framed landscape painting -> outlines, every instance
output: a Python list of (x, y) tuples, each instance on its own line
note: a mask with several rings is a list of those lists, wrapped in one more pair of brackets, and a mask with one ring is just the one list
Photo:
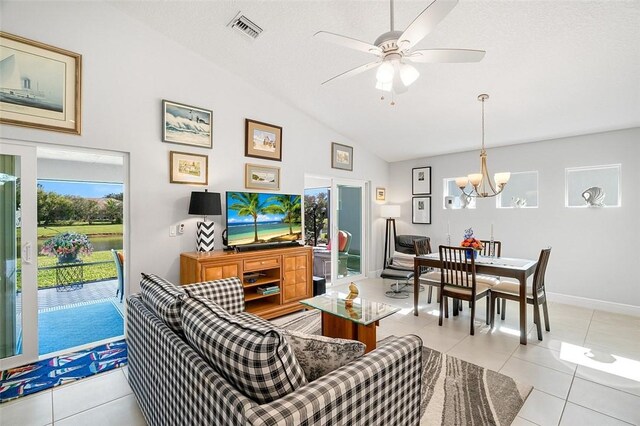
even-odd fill
[(417, 224), (431, 224), (431, 196), (426, 196), (422, 197), (412, 197), (412, 223)]
[(166, 142), (206, 148), (213, 148), (212, 132), (213, 124), (213, 111), (173, 102), (166, 100), (162, 100), (163, 120), (163, 141)]
[(281, 161), (282, 157), (282, 127), (249, 119), (245, 119), (245, 156), (265, 159), (270, 160)]
[(412, 191), (413, 195), (420, 195), (424, 194), (427, 195), (431, 194), (431, 167), (421, 167), (417, 168), (412, 168)]
[(81, 134), (81, 78), (82, 56), (76, 53), (0, 31), (0, 123), (77, 134)]
[(170, 151), (170, 183), (201, 185), (208, 185), (208, 155), (202, 155), (182, 152)]
[(331, 166), (332, 168), (351, 171), (353, 170), (353, 147), (348, 146), (333, 142), (331, 149), (331, 160), (332, 158)]
[(245, 164), (245, 188), (251, 189), (280, 190), (280, 168), (255, 164)]

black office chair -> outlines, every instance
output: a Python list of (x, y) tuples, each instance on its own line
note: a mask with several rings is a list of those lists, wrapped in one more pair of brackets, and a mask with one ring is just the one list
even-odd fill
[[(414, 289), (408, 282), (414, 277), (413, 260), (409, 257), (395, 257), (393, 255), (385, 260), (384, 268), (380, 276), (381, 278), (395, 280), (391, 290), (385, 293), (387, 297), (402, 299), (408, 298), (410, 293)], [(416, 256), (416, 246), (421, 247), (430, 247), (430, 241), (429, 237), (412, 235), (397, 235), (394, 246), (396, 252), (412, 256)], [(420, 291), (424, 290), (424, 287), (420, 286)], [(399, 284), (402, 279), (405, 284)]]

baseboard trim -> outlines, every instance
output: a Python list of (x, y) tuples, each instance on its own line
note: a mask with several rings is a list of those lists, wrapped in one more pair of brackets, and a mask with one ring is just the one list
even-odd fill
[(631, 305), (605, 301), (557, 293), (547, 292), (547, 296), (550, 301), (572, 305), (587, 308), (622, 314), (637, 316), (640, 316), (640, 306)]

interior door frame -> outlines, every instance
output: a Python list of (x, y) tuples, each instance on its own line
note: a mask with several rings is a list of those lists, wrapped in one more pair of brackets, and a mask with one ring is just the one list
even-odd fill
[(21, 221), (21, 247), (19, 248), (21, 255), (20, 270), (21, 268), (22, 294), (21, 319), (22, 323), (22, 353), (0, 359), (0, 370), (4, 370), (27, 364), (38, 360), (38, 313), (37, 290), (37, 154), (36, 147), (22, 144), (16, 144), (0, 138), (0, 154), (20, 157)]
[(361, 240), (360, 267), (360, 273), (355, 275), (348, 275), (344, 277), (338, 278), (338, 260), (339, 244), (332, 244), (331, 253), (331, 285), (337, 285), (344, 284), (351, 281), (365, 279), (367, 270), (369, 246), (369, 235), (367, 231), (369, 220), (369, 205), (367, 202), (368, 198), (369, 185), (368, 181), (331, 177), (331, 215), (332, 215), (330, 232), (332, 241), (338, 241), (339, 224), (338, 213), (339, 208), (338, 185), (351, 186), (356, 186), (361, 188), (361, 211), (362, 217), (360, 230)]

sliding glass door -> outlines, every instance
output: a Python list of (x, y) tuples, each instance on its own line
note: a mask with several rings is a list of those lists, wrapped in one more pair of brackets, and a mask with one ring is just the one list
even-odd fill
[(35, 147), (12, 145), (0, 140), (0, 232), (2, 236), (0, 247), (0, 371), (37, 360), (38, 356), (37, 278), (36, 245), (37, 237), (36, 229), (37, 219), (36, 196), (36, 151)]
[(331, 199), (332, 213), (331, 229), (332, 235), (331, 240), (339, 243), (332, 245), (332, 264), (338, 267), (332, 267), (332, 283), (338, 284), (364, 278), (365, 266), (366, 249), (365, 216), (366, 212), (365, 205), (365, 194), (366, 186), (364, 182), (341, 179), (332, 179)]

